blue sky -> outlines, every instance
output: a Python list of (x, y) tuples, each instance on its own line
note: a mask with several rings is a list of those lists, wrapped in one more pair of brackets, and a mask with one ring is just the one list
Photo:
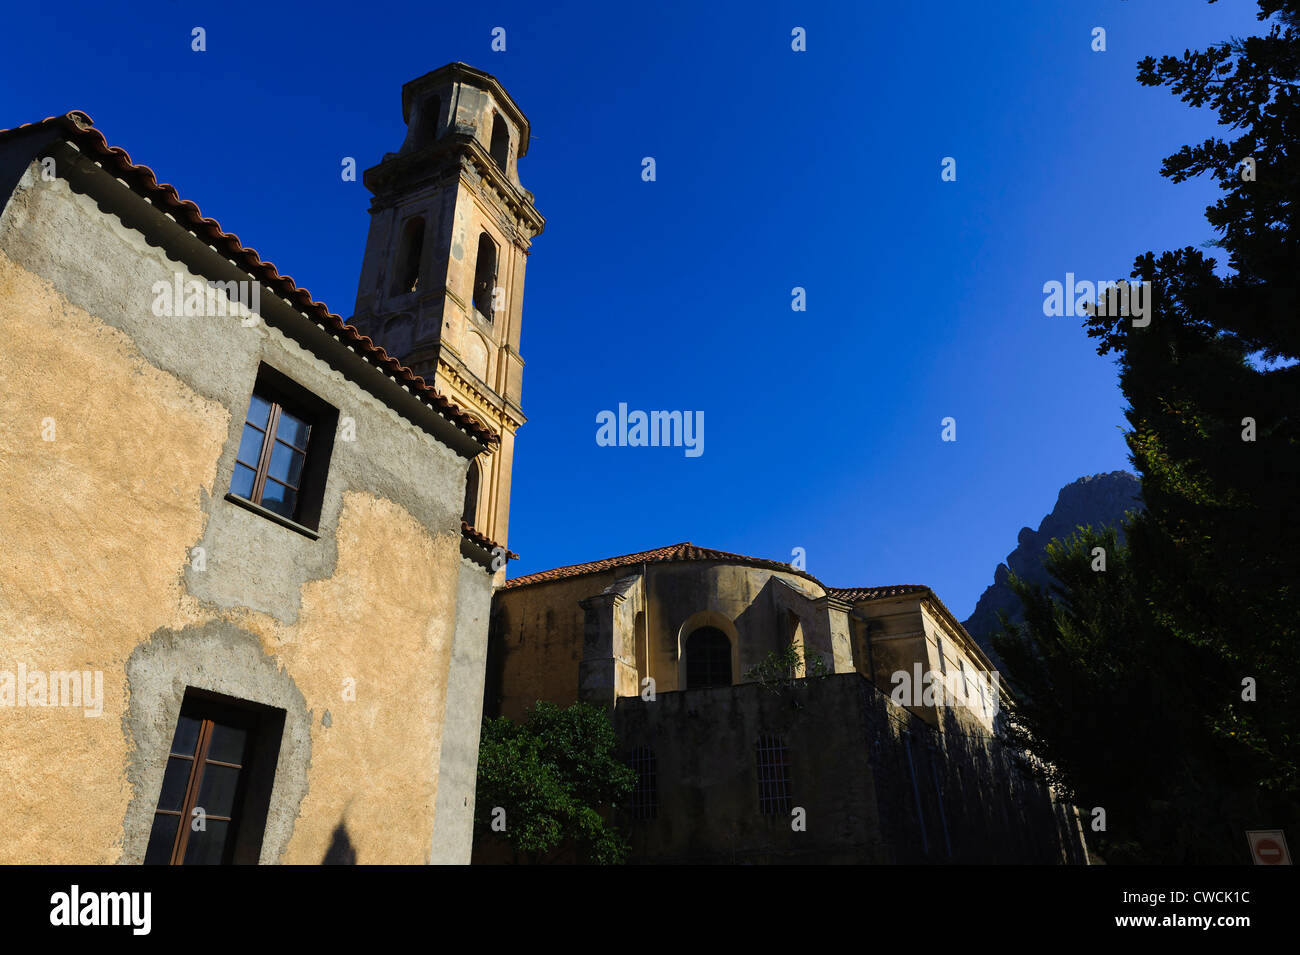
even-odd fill
[[(0, 66), (0, 128), (83, 108), (108, 137), (344, 317), (351, 315), (367, 226), (368, 192), (338, 175), (345, 155), (366, 169), (403, 142), (400, 85), (449, 61), (462, 60), (498, 76), (533, 123), (532, 145), (519, 170), (548, 223), (529, 260), (523, 315), (525, 425), (518, 436), (511, 517), (512, 575), (689, 540), (707, 546), (786, 561), (802, 546), (809, 571), (835, 587), (926, 582), (964, 619), (1027, 523), (1036, 527), (1063, 485), (1081, 476), (1128, 467), (1114, 365), (1097, 356), (1078, 319), (1043, 316), (1043, 282), (1127, 276), (1135, 255), (1211, 240), (1202, 210), (1216, 195), (1208, 181), (1174, 186), (1157, 175), (1163, 156), (1215, 134), (1214, 117), (1134, 80), (1141, 56), (1174, 53), (1260, 30), (1249, 0), (1050, 0), (817, 5), (758, 1), (697, 10), (696, 5), (420, 4), (261, 6), (169, 2), (143, 6), (18, 4), (6, 12), (8, 42)], [(704, 454), (689, 459), (680, 448), (598, 448), (595, 415), (623, 402), (632, 409), (704, 411)], [(207, 52), (190, 51), (192, 27), (207, 30)], [(791, 311), (792, 287), (807, 289), (807, 312)], [(957, 159), (957, 181), (941, 182), (942, 157)], [(956, 418), (957, 441), (941, 442), (941, 418)], [(790, 50), (793, 27), (807, 29), (807, 52)], [(506, 28), (506, 52), (491, 52), (491, 30)], [(1095, 26), (1106, 28), (1107, 52), (1090, 50)], [(656, 158), (657, 181), (641, 181), (644, 156)]]

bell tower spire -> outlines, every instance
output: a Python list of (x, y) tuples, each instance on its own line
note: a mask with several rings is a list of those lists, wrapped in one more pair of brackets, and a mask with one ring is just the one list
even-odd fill
[(532, 239), (543, 231), (545, 221), (518, 179), (517, 160), (528, 152), (530, 123), (496, 78), (462, 63), (452, 63), (403, 85), (402, 106), (408, 133), (401, 147), (364, 173), (363, 182), (373, 195), (370, 224), (352, 323), (499, 436), (500, 446), (471, 465), (467, 485), (465, 520), (497, 543), (507, 544), (511, 470), (515, 432), (526, 420), (519, 405), (523, 362), (519, 352), (524, 270)]

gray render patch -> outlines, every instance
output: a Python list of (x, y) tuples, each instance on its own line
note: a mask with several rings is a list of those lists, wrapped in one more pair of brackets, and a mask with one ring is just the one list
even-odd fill
[[(33, 162), (0, 216), (0, 244), (11, 259), (54, 285), (69, 301), (126, 333), (147, 362), (176, 377), (204, 398), (220, 403), (230, 414), (228, 435), (219, 459), (213, 492), (197, 494), (206, 517), (202, 537), (190, 546), (204, 548), (206, 571), (185, 567), (185, 589), (207, 606), (222, 610), (245, 607), (270, 614), (282, 623), (293, 625), (300, 611), (301, 588), (309, 581), (331, 578), (337, 562), (336, 535), (344, 494), (355, 489), (397, 502), (433, 534), (442, 528), (459, 530), (467, 465), (455, 451), (433, 438), (267, 322), (244, 328), (237, 318), (162, 318), (152, 315), (152, 283), (182, 274), (186, 281), (205, 277), (167, 253), (184, 247), (186, 256), (216, 255), (162, 214), (140, 209), (157, 234), (148, 237), (62, 178), (44, 182)], [(334, 441), (319, 527), (320, 539), (314, 541), (225, 500), (257, 370), (262, 361), (280, 370), (355, 422), (356, 441)], [(278, 300), (263, 296), (264, 313)]]
[(178, 630), (160, 629), (133, 651), (125, 666), (130, 703), (121, 723), (130, 748), (126, 775), (133, 793), (124, 818), (122, 864), (141, 864), (147, 847), (170, 748), (186, 688), (191, 686), (285, 710), (285, 720), (259, 864), (276, 864), (285, 852), (306, 791), (311, 752), (310, 728), (313, 717), (291, 676), (263, 651), (257, 636), (222, 620)]

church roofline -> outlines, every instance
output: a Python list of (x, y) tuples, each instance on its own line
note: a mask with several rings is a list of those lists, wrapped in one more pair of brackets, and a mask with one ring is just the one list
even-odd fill
[(767, 559), (751, 557), (697, 546), (689, 541), (663, 547), (595, 561), (554, 568), (506, 581), (500, 589), (510, 589), (604, 572), (645, 563), (660, 563), (690, 561), (717, 561), (737, 563), (791, 573), (824, 587), (814, 576), (789, 564)]
[[(77, 109), (62, 115), (0, 131), (0, 142), (10, 142), (25, 136), (34, 137), (33, 157), (59, 138), (66, 141), (180, 225), (258, 281), (318, 326), (317, 331), (331, 340), (335, 339), (403, 388), (485, 449), (500, 439), (368, 337), (319, 302), (289, 276), (280, 274), (273, 263), (263, 261), (255, 249), (244, 247), (236, 234), (224, 232), (217, 220), (204, 217), (195, 202), (181, 199), (174, 185), (160, 184), (151, 168), (133, 163), (126, 150), (109, 146), (89, 115)], [(11, 190), (7, 182), (0, 182), (0, 201), (6, 201)]]
[(790, 573), (822, 586), (828, 598), (850, 605), (863, 602), (904, 597), (914, 597), (933, 604), (940, 615), (960, 634), (964, 635), (969, 647), (990, 670), (996, 669), (985, 653), (941, 600), (930, 586), (919, 584), (892, 585), (877, 587), (842, 588), (827, 587), (813, 575), (786, 563), (700, 547), (690, 542), (683, 542), (655, 549), (589, 562), (563, 566), (508, 580), (498, 589), (509, 590), (607, 572), (641, 564), (695, 561), (729, 562)]

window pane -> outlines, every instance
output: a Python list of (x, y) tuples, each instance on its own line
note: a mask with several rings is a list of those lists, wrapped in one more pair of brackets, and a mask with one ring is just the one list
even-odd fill
[(188, 781), (194, 762), (190, 760), (174, 757), (169, 757), (157, 808), (165, 810), (177, 811), (181, 810)]
[(275, 437), (301, 448), (306, 449), (309, 427), (306, 422), (282, 409)]
[(255, 470), (236, 463), (234, 470), (230, 492), (238, 496), (251, 499), (255, 475)]
[(287, 445), (277, 440), (273, 448), (269, 471), (271, 476), (290, 485), (298, 486), (305, 457), (303, 453), (294, 450)]
[(207, 759), (233, 763), (242, 764), (245, 744), (248, 735), (247, 730), (218, 724), (214, 724), (207, 754)]
[(293, 518), (296, 499), (296, 494), (285, 486), (269, 478), (265, 484), (261, 504), (268, 509), (289, 518)]
[(270, 409), (270, 403), (256, 394), (251, 397), (250, 409), (246, 420), (265, 430), (268, 422)]
[(155, 815), (153, 829), (151, 833), (144, 860), (145, 865), (165, 865), (169, 864), (180, 820), (180, 816)]
[(171, 753), (182, 755), (194, 755), (198, 738), (200, 726), (200, 721), (193, 717), (182, 715), (179, 719), (176, 731), (171, 746)]
[(188, 836), (188, 841), (183, 862), (187, 865), (217, 865), (222, 863), (225, 846), (229, 831), (229, 822), (207, 819), (205, 823), (206, 831), (191, 831)]
[(218, 765), (205, 764), (196, 807), (204, 810), (208, 815), (229, 816), (233, 807), (240, 770)]
[(264, 435), (251, 425), (245, 424), (237, 457), (238, 460), (254, 468), (258, 465), (261, 451), (264, 440)]

